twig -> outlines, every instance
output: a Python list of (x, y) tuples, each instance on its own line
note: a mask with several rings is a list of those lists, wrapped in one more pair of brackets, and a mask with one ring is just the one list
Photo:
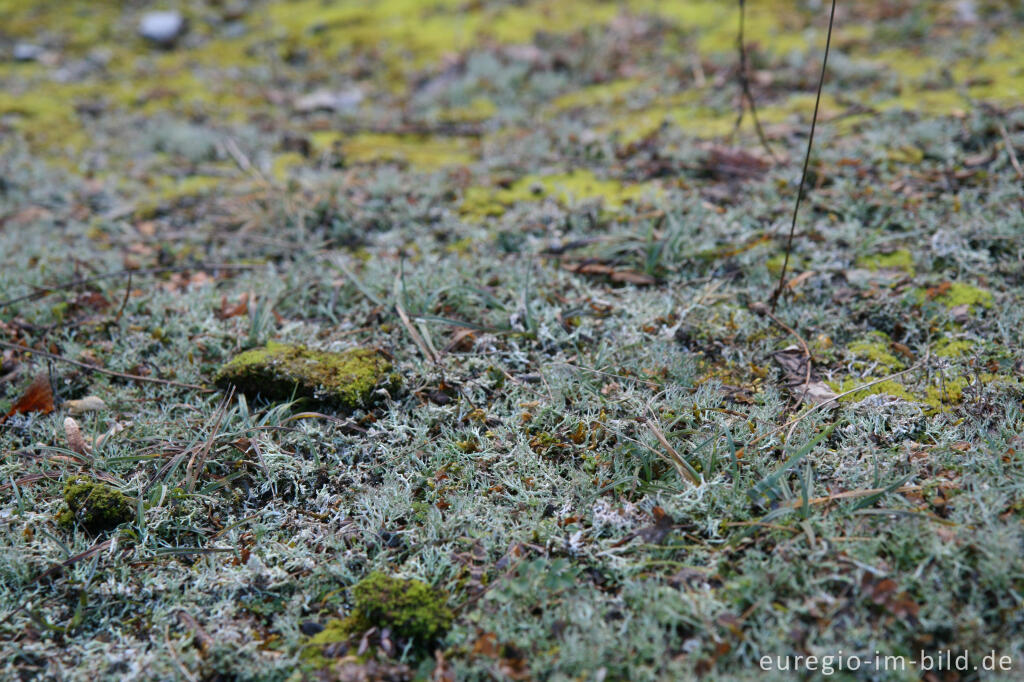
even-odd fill
[(39, 287), (35, 292), (0, 302), (0, 309), (22, 301), (41, 298), (57, 291), (74, 288), (98, 281), (117, 278), (132, 275), (184, 272), (195, 270), (200, 271), (233, 270), (250, 270), (259, 268), (264, 266), (254, 265), (208, 264), (199, 264), (191, 266), (159, 267), (135, 269), (126, 269), (85, 278), (76, 279), (63, 282), (50, 287)]
[(132, 278), (132, 272), (130, 271), (128, 275), (128, 279), (125, 290), (125, 294), (117, 313), (114, 319), (114, 323), (119, 322), (122, 316), (129, 298), (131, 290)]
[(996, 125), (1002, 137), (1011, 163), (1017, 175), (1018, 179), (1024, 179), (1024, 172), (1018, 159), (1012, 142), (1005, 125), (1000, 121), (996, 121)]
[(745, 13), (745, 0), (739, 0), (739, 27), (737, 40), (740, 60), (738, 75), (739, 82), (741, 89), (741, 96), (740, 109), (734, 127), (734, 134), (739, 128), (745, 112), (743, 102), (744, 98), (749, 105), (752, 118), (758, 138), (760, 142), (774, 162), (778, 162), (778, 159), (771, 148), (768, 142), (759, 120), (756, 109), (756, 105), (747, 75), (747, 56), (744, 37)]
[(836, 0), (832, 0), (826, 43), (821, 71), (816, 95), (815, 104), (806, 152), (787, 242), (784, 261), (778, 284), (770, 299), (770, 309), (774, 311), (778, 300), (785, 290), (785, 278), (788, 267), (799, 209), (805, 186), (820, 104), (821, 94), (825, 77), (836, 6)]
[(175, 381), (118, 372), (98, 367), (51, 353), (3, 341), (0, 341), (0, 347), (23, 352), (76, 366), (85, 370), (131, 381), (159, 384), (200, 391), (206, 393), (213, 392), (213, 389), (202, 386)]

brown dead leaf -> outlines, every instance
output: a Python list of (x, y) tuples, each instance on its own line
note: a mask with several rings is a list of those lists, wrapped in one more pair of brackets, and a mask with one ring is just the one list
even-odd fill
[(222, 320), (228, 319), (233, 317), (247, 314), (249, 310), (248, 304), (249, 300), (249, 293), (243, 293), (240, 297), (238, 303), (231, 305), (228, 304), (226, 296), (222, 296), (220, 310), (216, 313), (218, 318)]
[(709, 153), (704, 163), (705, 170), (714, 178), (726, 180), (746, 180), (760, 178), (770, 167), (770, 162), (745, 150), (716, 145), (709, 148)]
[(36, 377), (26, 390), (18, 399), (0, 422), (4, 422), (14, 414), (24, 414), (34, 412), (48, 414), (54, 410), (53, 396), (48, 375), (42, 374)]
[(616, 283), (627, 283), (639, 286), (648, 286), (656, 284), (656, 279), (649, 275), (629, 270), (618, 269), (602, 263), (589, 262), (585, 263), (568, 263), (562, 266), (565, 270), (578, 274), (605, 277)]
[(836, 398), (837, 394), (826, 384), (819, 379), (811, 366), (810, 381), (807, 380), (808, 374), (808, 359), (801, 348), (794, 344), (782, 350), (771, 355), (784, 372), (787, 387), (796, 399), (813, 404), (820, 404)]

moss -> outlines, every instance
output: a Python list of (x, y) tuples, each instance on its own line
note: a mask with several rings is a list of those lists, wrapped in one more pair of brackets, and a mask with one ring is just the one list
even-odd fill
[(371, 628), (388, 628), (394, 636), (422, 648), (444, 635), (451, 626), (453, 614), (447, 603), (447, 596), (419, 580), (395, 578), (379, 572), (373, 572), (352, 588), (353, 610), (347, 618), (329, 620), (324, 630), (312, 637), (302, 651), (301, 657), (319, 669), (329, 664), (330, 652), (324, 650), (330, 645), (345, 643), (361, 635)]
[(951, 308), (963, 305), (967, 305), (971, 307), (980, 306), (984, 308), (991, 308), (993, 301), (992, 295), (989, 291), (961, 282), (954, 282), (945, 293), (938, 296), (936, 300)]
[(871, 255), (862, 257), (857, 260), (857, 265), (873, 272), (881, 270), (901, 270), (911, 275), (915, 275), (913, 257), (910, 251), (905, 249), (901, 249), (888, 253)]
[(967, 377), (954, 377), (942, 381), (939, 385), (927, 387), (926, 392), (925, 402), (936, 412), (943, 410), (946, 406), (957, 404), (962, 401), (964, 389), (969, 385), (969, 381)]
[(882, 332), (873, 332), (863, 340), (852, 343), (847, 347), (848, 351), (860, 360), (877, 364), (885, 368), (893, 370), (903, 369), (906, 365), (890, 352), (888, 337)]
[(487, 216), (503, 214), (508, 206), (521, 202), (541, 200), (545, 198), (553, 198), (564, 204), (592, 200), (600, 200), (605, 210), (617, 212), (623, 209), (627, 203), (641, 200), (647, 195), (660, 193), (660, 188), (655, 183), (644, 183), (627, 185), (617, 181), (599, 179), (591, 172), (583, 169), (564, 174), (540, 176), (530, 175), (521, 178), (506, 189), (495, 189), (483, 187), (471, 187), (466, 192), (461, 211), (466, 215), (482, 218)]
[(438, 136), (367, 133), (348, 135), (330, 131), (322, 131), (310, 135), (314, 148), (321, 152), (330, 151), (337, 147), (348, 163), (371, 163), (386, 162), (407, 164), (416, 170), (433, 171), (447, 167), (471, 164), (476, 160), (476, 141), (460, 138), (447, 138)]
[(260, 396), (273, 400), (286, 400), (294, 396), (309, 398), (344, 411), (351, 411), (372, 404), (377, 387), (385, 387), (394, 390), (400, 385), (400, 378), (393, 372), (391, 363), (377, 351), (358, 348), (339, 353), (313, 350), (302, 346), (270, 342), (264, 347), (240, 353), (222, 367), (215, 377), (215, 384), (225, 388), (233, 385), (248, 396)]
[(67, 528), (72, 528), (76, 522), (91, 533), (98, 533), (113, 529), (122, 523), (129, 522), (134, 518), (134, 508), (131, 498), (110, 486), (91, 479), (79, 478), (67, 482), (62, 493), (67, 507), (58, 515), (58, 523)]
[(953, 358), (960, 357), (969, 353), (974, 346), (973, 342), (966, 340), (961, 340), (943, 339), (935, 346), (934, 355), (938, 357)]
[[(869, 396), (878, 394), (889, 395), (910, 402), (920, 402), (920, 399), (911, 394), (903, 385), (893, 380), (887, 380), (840, 398), (840, 402), (858, 402)], [(847, 377), (841, 380), (826, 382), (837, 393), (842, 393), (855, 389), (859, 386), (876, 380), (872, 377)]]

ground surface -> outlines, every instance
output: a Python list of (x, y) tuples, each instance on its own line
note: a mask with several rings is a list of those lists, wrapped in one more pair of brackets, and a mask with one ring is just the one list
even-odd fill
[[(0, 0), (0, 49), (36, 45), (34, 61), (0, 61), (0, 332), (3, 348), (0, 517), (0, 677), (15, 678), (283, 679), (313, 674), (309, 633), (353, 609), (353, 584), (373, 572), (422, 580), (445, 594), (455, 619), (430, 646), (404, 647), (373, 633), (327, 676), (416, 674), (441, 679), (765, 679), (761, 656), (958, 653), (1007, 655), (1024, 675), (1022, 363), (1022, 183), (1011, 149), (1024, 156), (1024, 67), (1018, 43), (1024, 17), (998, 2), (841, 3), (805, 203), (777, 318), (808, 343), (817, 400), (852, 391), (812, 412), (798, 403), (807, 374), (799, 339), (749, 305), (767, 299), (779, 275), (826, 33), (823, 3), (751, 1), (746, 24), (752, 89), (775, 162), (760, 145), (749, 116), (734, 130), (738, 104), (734, 2), (420, 2), (416, 0), (180, 3), (190, 29), (172, 49), (153, 48), (135, 34), (146, 3)], [(339, 351), (360, 346), (384, 352), (403, 381), (372, 409), (344, 415), (312, 402), (286, 405), (205, 390), (230, 356), (271, 340)], [(112, 505), (113, 529), (64, 505), (89, 497), (91, 479), (126, 494), (129, 512)], [(64, 423), (92, 395), (106, 407), (76, 415), (80, 439)], [(919, 672), (873, 673), (869, 667), (846, 678), (917, 679)], [(191, 386), (151, 383), (89, 371), (88, 366)], [(37, 376), (35, 405), (18, 400)]]

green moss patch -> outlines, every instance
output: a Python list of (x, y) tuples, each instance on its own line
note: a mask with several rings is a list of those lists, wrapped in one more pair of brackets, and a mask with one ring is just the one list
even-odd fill
[(392, 364), (379, 351), (357, 348), (342, 352), (317, 351), (303, 346), (270, 342), (265, 347), (246, 351), (236, 356), (221, 368), (215, 377), (215, 383), (222, 388), (233, 386), (248, 396), (259, 396), (272, 400), (288, 400), (294, 396), (308, 398), (343, 411), (350, 411), (371, 405), (377, 388), (384, 387), (393, 390), (400, 384), (399, 377), (392, 372)]
[(876, 363), (885, 368), (894, 370), (903, 369), (906, 365), (891, 352), (889, 338), (882, 332), (873, 332), (862, 340), (849, 344), (847, 350), (858, 359), (868, 363)]
[(353, 610), (347, 618), (330, 620), (323, 630), (311, 638), (302, 653), (302, 658), (317, 667), (329, 665), (329, 659), (340, 653), (339, 645), (361, 636), (371, 628), (388, 629), (396, 637), (422, 647), (444, 635), (451, 626), (453, 614), (447, 603), (447, 596), (419, 580), (395, 578), (380, 572), (373, 572), (352, 588)]
[(910, 251), (905, 249), (901, 249), (887, 253), (875, 254), (859, 258), (857, 261), (858, 266), (874, 272), (881, 270), (900, 270), (912, 275), (915, 273), (913, 257)]
[(58, 515), (58, 524), (71, 529), (76, 523), (93, 534), (110, 530), (123, 523), (130, 522), (134, 517), (134, 507), (132, 499), (110, 486), (90, 479), (78, 478), (66, 484), (62, 493), (67, 507)]

